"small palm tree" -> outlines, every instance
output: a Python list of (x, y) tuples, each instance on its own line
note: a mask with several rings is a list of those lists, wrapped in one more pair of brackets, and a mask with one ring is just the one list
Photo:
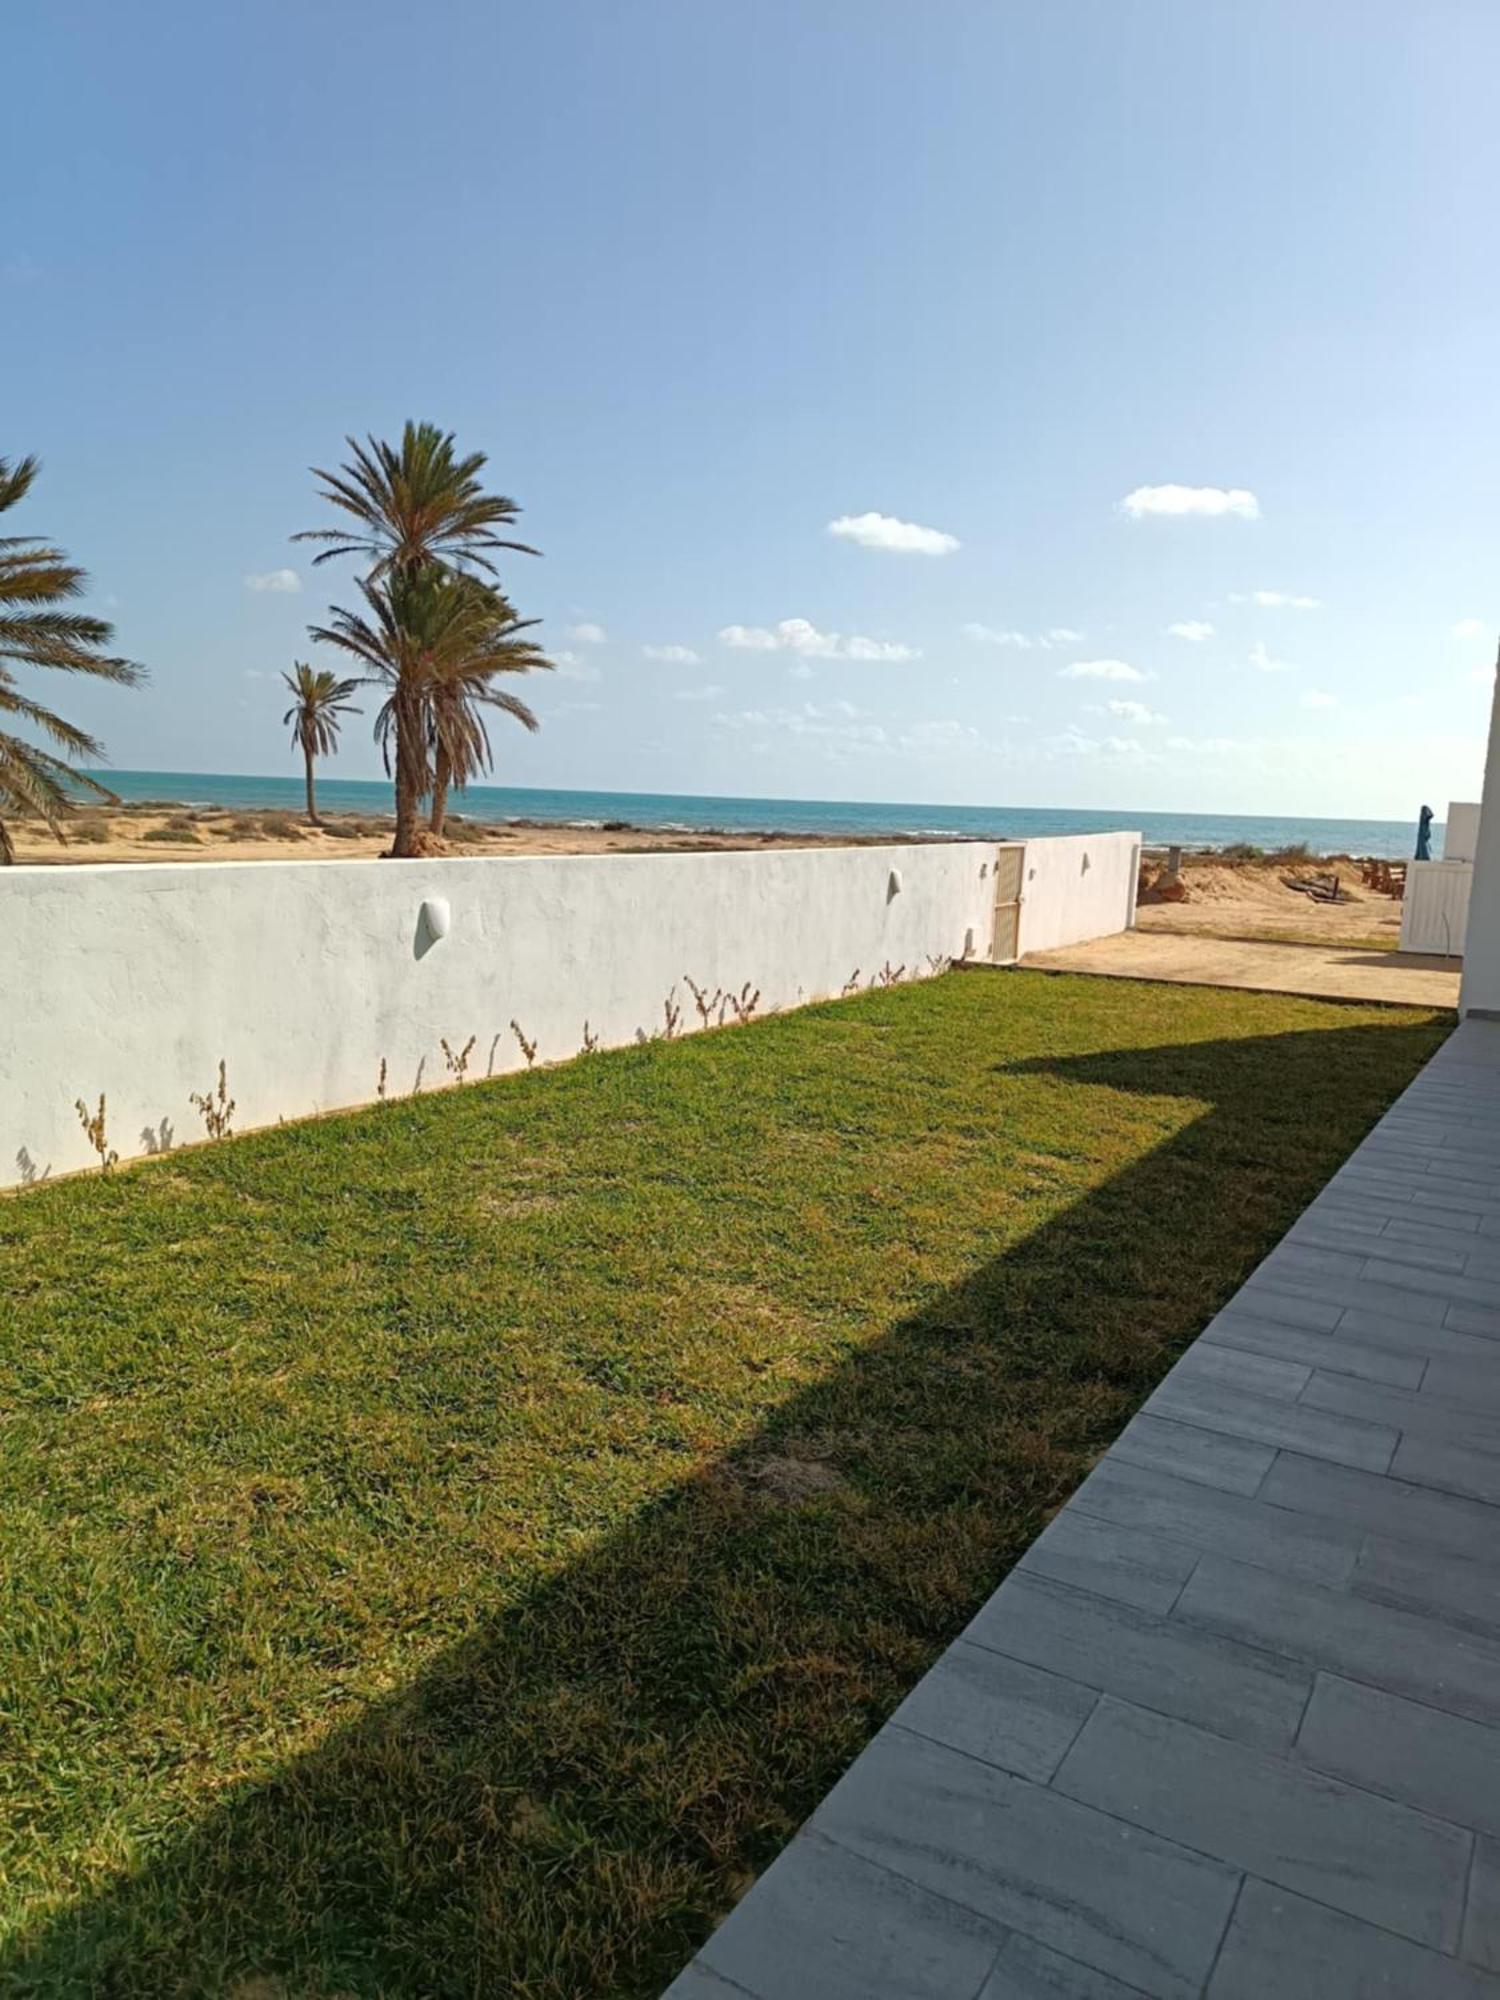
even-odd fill
[[(0, 812), (39, 814), (59, 840), (65, 839), (62, 822), (78, 790), (112, 803), (115, 796), (97, 780), (73, 768), (64, 758), (103, 757), (103, 747), (95, 738), (22, 693), (9, 663), (85, 674), (127, 685), (138, 684), (145, 676), (139, 665), (105, 653), (114, 633), (110, 623), (60, 606), (82, 594), (87, 576), (55, 548), (27, 537), (0, 538), (0, 717), (14, 717), (33, 728), (65, 754), (62, 758), (32, 742), (0, 729)], [(25, 497), (40, 467), (34, 456), (12, 463), (0, 458), (0, 514)], [(15, 854), (4, 820), (0, 817), (0, 863), (11, 863)]]
[(294, 662), (294, 670), (281, 676), (295, 698), (282, 721), (291, 727), (293, 744), (302, 750), (305, 762), (307, 819), (311, 825), (319, 825), (315, 799), (314, 763), (317, 756), (331, 756), (337, 751), (340, 723), (344, 716), (362, 712), (348, 704), (359, 683), (353, 679), (341, 679), (328, 669), (315, 670), (305, 662)]
[[(420, 802), (434, 792), (437, 754), (445, 754), (449, 776), (476, 768), (477, 745), (472, 734), (471, 703), (457, 702), (437, 691), (460, 681), (472, 693), (491, 674), (518, 670), (513, 615), (487, 586), (435, 565), (411, 574), (392, 570), (382, 581), (358, 580), (364, 611), (332, 608), (329, 626), (312, 628), (312, 637), (356, 658), (365, 670), (361, 678), (389, 691), (376, 721), (376, 735), (395, 780), (396, 830), (391, 853), (400, 858), (424, 852), (424, 832), (419, 823)], [(513, 712), (523, 706), (495, 692), (484, 698)], [(447, 720), (439, 726), (439, 703)]]
[(502, 538), (496, 530), (513, 524), (521, 510), (512, 499), (484, 493), (478, 479), (487, 461), (481, 452), (458, 458), (453, 435), (429, 423), (406, 423), (399, 449), (370, 436), (364, 446), (347, 437), (352, 462), (335, 473), (313, 468), (322, 485), (321, 496), (349, 517), (349, 525), (304, 531), (292, 539), (325, 544), (314, 558), (315, 565), (347, 554), (369, 559), (372, 580), (393, 569), (408, 574), (434, 562), (496, 572), (490, 553), (501, 549), (537, 555), (527, 544)]

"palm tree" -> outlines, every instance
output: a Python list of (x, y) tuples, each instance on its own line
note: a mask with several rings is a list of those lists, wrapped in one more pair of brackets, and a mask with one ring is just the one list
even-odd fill
[(341, 718), (362, 712), (348, 704), (359, 683), (353, 679), (341, 679), (328, 669), (316, 670), (306, 663), (295, 661), (293, 673), (283, 672), (282, 678), (296, 699), (283, 717), (284, 725), (291, 725), (293, 744), (302, 750), (305, 762), (307, 819), (311, 825), (319, 825), (315, 801), (314, 758), (336, 753)]
[(432, 693), (444, 673), (453, 674), (464, 648), (481, 657), (494, 635), (479, 636), (477, 626), (494, 617), (444, 589), (444, 580), (477, 571), (494, 578), (496, 551), (539, 552), (498, 532), (514, 523), (520, 511), (514, 500), (484, 492), (479, 479), (487, 460), (480, 452), (459, 458), (453, 436), (428, 423), (406, 423), (399, 449), (370, 436), (363, 446), (349, 437), (351, 462), (336, 473), (314, 469), (324, 499), (349, 518), (337, 527), (305, 531), (294, 538), (323, 544), (313, 562), (354, 555), (370, 564), (359, 584), (368, 615), (333, 608), (328, 628), (312, 628), (313, 636), (352, 652), (391, 690), (379, 731), (389, 770), (393, 742), (397, 829), (391, 852), (400, 858), (419, 852), (418, 807), (435, 783), (434, 753), (441, 739), (450, 741), (444, 797), (460, 733), (452, 723), (440, 732)]
[(534, 729), (537, 720), (522, 702), (488, 685), (495, 676), (550, 665), (532, 642), (515, 637), (525, 626), (497, 594), (476, 580), (437, 565), (409, 573), (393, 570), (381, 581), (358, 580), (364, 611), (333, 608), (329, 626), (313, 628), (312, 637), (358, 659), (365, 671), (361, 678), (389, 690), (375, 725), (388, 770), (394, 769), (397, 824), (391, 854), (411, 857), (425, 848), (418, 812), (423, 798), (435, 793), (438, 763), (444, 770), (444, 785), (462, 782), (489, 759), (489, 744), (478, 706), (502, 708)]
[[(95, 738), (22, 693), (9, 663), (85, 674), (126, 685), (137, 685), (145, 676), (139, 665), (104, 653), (114, 634), (110, 623), (60, 606), (82, 594), (87, 576), (59, 550), (29, 537), (0, 537), (0, 717), (12, 716), (29, 725), (65, 754), (62, 758), (30, 741), (0, 730), (0, 812), (39, 814), (59, 840), (65, 839), (61, 823), (77, 790), (114, 803), (114, 794), (92, 777), (73, 768), (64, 758), (103, 757), (103, 747)], [(34, 456), (13, 463), (0, 458), (0, 514), (25, 497), (40, 467)], [(4, 821), (0, 818), (0, 864), (14, 861), (14, 849)]]
[(314, 558), (315, 565), (346, 554), (368, 558), (372, 580), (392, 569), (410, 573), (435, 561), (496, 574), (490, 552), (500, 550), (539, 554), (526, 544), (502, 538), (495, 530), (513, 524), (521, 510), (512, 499), (484, 493), (478, 479), (487, 461), (481, 452), (458, 458), (453, 436), (428, 423), (407, 422), (399, 450), (371, 436), (362, 447), (353, 437), (346, 438), (353, 462), (336, 473), (314, 468), (314, 476), (323, 482), (321, 496), (350, 517), (350, 525), (304, 531), (292, 539), (325, 544)]

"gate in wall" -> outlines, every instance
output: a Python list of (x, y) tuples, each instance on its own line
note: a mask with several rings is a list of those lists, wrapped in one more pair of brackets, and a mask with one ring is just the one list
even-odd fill
[(993, 940), (991, 954), (992, 962), (1013, 963), (1018, 956), (1019, 930), (1026, 851), (1024, 845), (1000, 846), (996, 853)]

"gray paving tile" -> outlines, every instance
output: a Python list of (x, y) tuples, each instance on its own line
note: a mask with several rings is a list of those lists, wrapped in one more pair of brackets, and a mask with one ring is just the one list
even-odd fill
[(1483, 1411), (1425, 1389), (1419, 1392), (1366, 1383), (1327, 1371), (1315, 1371), (1302, 1394), (1302, 1405), (1392, 1426), (1406, 1436), (1416, 1434), (1439, 1440), (1446, 1439), (1459, 1449), (1500, 1454), (1500, 1417), (1487, 1416)]
[(972, 1641), (1093, 1688), (1189, 1720), (1260, 1747), (1283, 1748), (1292, 1743), (1310, 1688), (1311, 1672), (1177, 1622), (1015, 1572), (970, 1624), (966, 1636)]
[(1359, 1278), (1371, 1253), (1365, 1246), (1353, 1252), (1313, 1247), (1298, 1234), (1287, 1237), (1261, 1264), (1259, 1274), (1269, 1282), (1287, 1274), (1313, 1273)]
[(1397, 1386), (1416, 1388), (1422, 1381), (1429, 1359), (1421, 1352), (1379, 1348), (1374, 1345), (1340, 1338), (1337, 1333), (1325, 1333), (1264, 1321), (1226, 1309), (1210, 1324), (1191, 1352), (1200, 1352), (1204, 1347), (1221, 1345), (1245, 1352), (1253, 1352)]
[(1382, 1233), (1387, 1239), (1421, 1244), (1462, 1246), (1480, 1241), (1478, 1217), (1462, 1216), (1449, 1221), (1410, 1219), (1403, 1216), (1393, 1216), (1385, 1222)]
[(1451, 1304), (1444, 1316), (1444, 1325), (1456, 1331), (1495, 1342), (1500, 1339), (1500, 1310), (1471, 1302)]
[(703, 1948), (698, 1964), (763, 2000), (949, 2000), (977, 1993), (1008, 1934), (999, 1926), (809, 1831), (798, 1836)]
[(1169, 1611), (1198, 1558), (1198, 1551), (1181, 1543), (1096, 1518), (1071, 1506), (1064, 1509), (1024, 1555), (1018, 1569), (1153, 1611)]
[(1464, 1827), (1500, 1834), (1500, 1730), (1337, 1677), (1319, 1675), (1294, 1748), (1294, 1756), (1310, 1766)]
[[(1500, 1843), (1482, 1835), (1477, 1844), (1470, 1880), (1469, 1893), (1461, 1947), (1463, 1957), (1492, 1972), (1500, 1972)], [(1500, 1980), (1493, 1990), (1500, 1994)]]
[(1494, 1505), (1500, 1503), (1500, 1458), (1491, 1450), (1475, 1450), (1446, 1439), (1415, 1433), (1403, 1436), (1391, 1465), (1392, 1474), (1409, 1482)]
[(994, 1922), (1016, 1929), (1058, 1953), (1155, 1995), (1197, 1996), (1218, 1949), (1238, 1884), (1236, 1872), (1058, 1794), (891, 1727), (861, 1756), (815, 1814), (811, 1827), (861, 1855)]
[(1172, 1471), (1178, 1476), (1229, 1491), (1253, 1494), (1270, 1469), (1276, 1454), (1273, 1447), (1141, 1414), (1134, 1418), (1107, 1454), (1107, 1458)]
[(1249, 1879), (1241, 1895), (1208, 1990), (1209, 2000), (1498, 2000), (1500, 1986), (1483, 1973), (1432, 1950), (1268, 1884)]
[(749, 1995), (749, 2000), (763, 2000), (761, 1996), (721, 1978), (694, 1960), (665, 1991), (662, 2000), (736, 2000), (736, 1996)]
[(1107, 1460), (1094, 1470), (1061, 1519), (1088, 1514), (1162, 1537), (1173, 1538), (1193, 1548), (1334, 1586), (1348, 1581), (1365, 1538), (1360, 1530), (1317, 1520), (1243, 1496), (1207, 1488), (1155, 1470)]
[(1388, 1213), (1399, 1213), (1405, 1204), (1391, 1204), (1387, 1210), (1377, 1205), (1338, 1200), (1326, 1192), (1312, 1202), (1295, 1225), (1293, 1233), (1300, 1236), (1308, 1225), (1324, 1225), (1361, 1236), (1378, 1235), (1385, 1230)]
[[(1269, 1271), (1263, 1266), (1239, 1296), (1257, 1311), (1276, 1317), (1268, 1302), (1274, 1297), (1300, 1303), (1304, 1308), (1336, 1306), (1342, 1309), (1359, 1307), (1390, 1313), (1397, 1309), (1393, 1302), (1393, 1288), (1388, 1281), (1320, 1274)], [(1398, 1307), (1403, 1315), (1437, 1325), (1442, 1322), (1448, 1301), (1442, 1297), (1403, 1287)]]
[(1285, 1402), (1296, 1402), (1311, 1376), (1312, 1366), (1200, 1339), (1187, 1350), (1165, 1380), (1210, 1383)]
[(1264, 1648), (1305, 1666), (1359, 1680), (1478, 1721), (1500, 1724), (1500, 1646), (1482, 1636), (1435, 1623), (1430, 1618), (1353, 1594), (1342, 1593), (1206, 1556), (1178, 1601), (1172, 1619)]
[(1011, 1933), (977, 2000), (1139, 2000), (1142, 1988), (1125, 1985), (1074, 1960), (1067, 1959), (1018, 1933)]
[(1492, 1355), (1480, 1360), (1456, 1359), (1436, 1356), (1430, 1361), (1421, 1386), (1424, 1393), (1463, 1404), (1472, 1410), (1494, 1413), (1500, 1418), (1500, 1347)]
[(1373, 1537), (1368, 1539), (1358, 1558), (1348, 1586), (1357, 1594), (1428, 1615), (1439, 1621), (1500, 1639), (1500, 1546), (1485, 1561), (1443, 1554), (1429, 1548)]
[(1234, 1305), (1263, 1319), (1305, 1327), (1312, 1330), (1333, 1331), (1346, 1309), (1343, 1303), (1318, 1299), (1283, 1291), (1274, 1286), (1258, 1284), (1253, 1276), (1235, 1297)]
[(1149, 1414), (1265, 1444), (1379, 1472), (1388, 1468), (1400, 1434), (1390, 1426), (1341, 1417), (1173, 1372), (1148, 1400), (1144, 1408)]
[(895, 1712), (894, 1722), (955, 1749), (1039, 1782), (1047, 1782), (1099, 1698), (1092, 1689), (962, 1640), (950, 1647)]
[(1372, 1349), (1491, 1363), (1500, 1358), (1500, 1350), (1492, 1338), (1464, 1333), (1444, 1324), (1413, 1320), (1398, 1311), (1393, 1297), (1386, 1312), (1374, 1312), (1364, 1308), (1349, 1309), (1339, 1318), (1333, 1336), (1341, 1340), (1362, 1343)]
[(1458, 1942), (1472, 1843), (1470, 1836), (1438, 1820), (1294, 1764), (1136, 1707), (1105, 1699), (1083, 1730), (1053, 1780), (1055, 1789), (1227, 1863), (1437, 1949), (1451, 1949)]
[(1383, 1477), (1291, 1454), (1280, 1454), (1266, 1477), (1259, 1497), (1268, 1503), (1304, 1513), (1311, 1518), (1364, 1528), (1367, 1532), (1483, 1559), (1500, 1546), (1500, 1509), (1387, 1476)]
[(1500, 1279), (1467, 1276), (1459, 1273), (1426, 1270), (1376, 1257), (1366, 1260), (1362, 1274), (1364, 1281), (1404, 1293), (1439, 1298), (1447, 1305), (1471, 1305), (1493, 1311), (1500, 1310)]
[[(1456, 1247), (1452, 1235), (1441, 1245), (1357, 1231), (1321, 1220), (1303, 1217), (1287, 1242), (1300, 1247), (1355, 1256), (1362, 1262), (1372, 1256), (1439, 1271), (1463, 1272), (1468, 1266), (1468, 1253)], [(1464, 1239), (1472, 1245), (1475, 1238)]]

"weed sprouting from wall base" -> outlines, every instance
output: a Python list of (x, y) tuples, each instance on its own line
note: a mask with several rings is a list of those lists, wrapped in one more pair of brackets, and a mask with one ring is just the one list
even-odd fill
[(535, 1040), (528, 1040), (518, 1021), (512, 1018), (510, 1025), (526, 1061), (528, 1069), (534, 1066), (538, 1045)]
[(75, 1100), (75, 1108), (85, 1134), (99, 1159), (101, 1173), (107, 1173), (117, 1164), (118, 1154), (108, 1147), (106, 1126), (107, 1114), (107, 1102), (105, 1094), (101, 1093), (96, 1111), (91, 1114), (82, 1099)]
[(692, 996), (702, 1026), (705, 1030), (712, 1026), (715, 1009), (719, 1007), (724, 997), (722, 988), (716, 987), (711, 995), (689, 975), (683, 974), (684, 980)]
[(227, 1093), (227, 1061), (221, 1058), (218, 1069), (216, 1089), (210, 1093), (191, 1093), (189, 1101), (204, 1119), (208, 1138), (213, 1142), (232, 1136), (232, 1119), (236, 1106)]
[(584, 1055), (591, 1055), (597, 1052), (599, 1047), (599, 1036), (591, 1031), (590, 1021), (586, 1018), (583, 1025), (583, 1039), (580, 1053)]
[(859, 991), (861, 975), (861, 967), (856, 967), (850, 977), (841, 988), (841, 997), (847, 997)]
[(739, 1025), (745, 1025), (754, 1014), (761, 998), (760, 989), (751, 989), (750, 982), (746, 980), (738, 995), (732, 994), (728, 995), (728, 1005)]
[(377, 1101), (382, 1105), (388, 1103), (388, 1067), (387, 1060), (383, 1055), (380, 1060), (377, 1084)]
[(899, 966), (893, 968), (887, 959), (880, 972), (879, 981), (882, 987), (889, 987), (899, 983), (904, 977), (907, 969), (904, 963)]
[(675, 1038), (681, 1021), (681, 1009), (676, 1000), (676, 990), (675, 986), (664, 999), (664, 1038), (669, 1041)]
[(472, 1034), (462, 1049), (455, 1051), (445, 1037), (439, 1039), (448, 1071), (458, 1086), (463, 1086), (477, 1037)]

